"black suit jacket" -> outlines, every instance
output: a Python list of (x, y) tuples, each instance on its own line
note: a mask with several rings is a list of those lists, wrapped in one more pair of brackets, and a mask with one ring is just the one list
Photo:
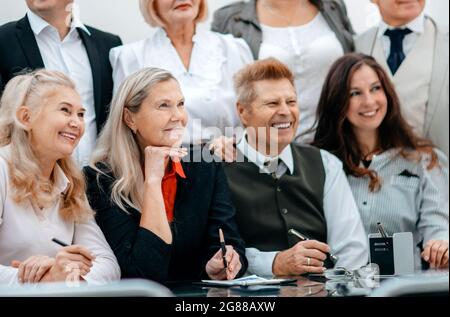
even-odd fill
[(141, 213), (133, 208), (128, 208), (129, 215), (111, 202), (111, 186), (115, 180), (104, 164), (97, 164), (99, 168), (110, 176), (101, 175), (88, 166), (84, 170), (88, 185), (87, 196), (92, 207), (96, 212), (96, 220), (117, 258), (122, 272), (122, 278), (144, 278), (162, 282), (186, 280), (197, 280), (207, 277), (205, 270), (206, 263), (220, 248), (218, 229), (223, 228), (226, 244), (232, 245), (239, 254), (242, 268), (238, 276), (243, 276), (248, 266), (245, 256), (245, 245), (238, 232), (235, 220), (235, 210), (232, 204), (227, 182), (221, 165), (216, 163), (182, 163), (186, 179), (178, 178), (177, 192), (174, 210), (174, 220), (171, 226), (173, 241), (171, 245), (167, 244), (152, 232), (139, 226)]
[[(33, 70), (45, 67), (34, 34), (32, 30), (27, 15), (23, 19), (0, 26), (0, 93), (12, 77), (25, 70)], [(109, 50), (122, 44), (121, 39), (117, 36), (109, 33), (103, 32), (91, 27), (87, 26), (87, 28), (91, 34), (90, 36), (82, 30), (78, 29), (81, 38), (86, 48), (92, 71), (93, 80), (94, 102), (96, 116), (97, 130), (99, 133), (107, 117), (108, 104), (111, 102), (113, 89), (112, 70), (109, 60)]]

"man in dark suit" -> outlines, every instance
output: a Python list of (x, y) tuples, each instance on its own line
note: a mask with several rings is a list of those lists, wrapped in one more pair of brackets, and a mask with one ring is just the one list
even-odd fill
[(73, 0), (26, 0), (29, 10), (24, 18), (18, 21), (8, 23), (0, 27), (0, 92), (9, 80), (20, 72), (42, 68), (60, 71), (68, 75), (75, 83), (82, 98), (83, 104), (87, 110), (85, 118), (85, 134), (81, 140), (74, 155), (74, 157), (80, 165), (86, 165), (95, 146), (97, 136), (107, 116), (107, 108), (112, 98), (113, 84), (111, 66), (109, 60), (109, 52), (111, 48), (122, 45), (121, 39), (117, 36), (83, 25), (76, 15), (72, 14)]

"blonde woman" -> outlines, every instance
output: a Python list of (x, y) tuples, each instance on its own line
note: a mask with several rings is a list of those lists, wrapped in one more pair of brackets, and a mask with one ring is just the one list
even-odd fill
[[(108, 282), (120, 278), (120, 270), (114, 256), (101, 231), (96, 224), (85, 194), (85, 185), (83, 176), (70, 157), (84, 132), (84, 109), (73, 82), (61, 73), (41, 70), (29, 74), (17, 76), (8, 83), (3, 93), (0, 106), (0, 279), (0, 285), (12, 285), (22, 283), (58, 282), (71, 281), (85, 281), (96, 284)], [(62, 247), (51, 240), (56, 238), (70, 246)]]
[[(193, 163), (179, 161), (187, 154), (187, 150), (180, 148), (181, 138), (188, 120), (183, 95), (175, 78), (167, 71), (154, 68), (145, 68), (127, 78), (121, 86), (113, 100), (108, 120), (100, 136), (91, 166), (85, 169), (88, 182), (88, 198), (96, 214), (97, 221), (117, 257), (124, 278), (145, 278), (164, 282), (178, 280), (195, 280), (200, 278), (223, 279), (232, 279), (243, 274), (247, 267), (244, 244), (237, 230), (234, 216), (235, 212), (231, 202), (228, 187), (221, 164), (201, 162)], [(227, 245), (225, 255), (220, 251), (219, 229), (223, 230)], [(189, 157), (201, 157), (201, 153), (193, 148)]]
[(232, 78), (235, 73), (246, 64), (253, 61), (250, 49), (242, 39), (237, 39), (230, 35), (224, 35), (209, 31), (198, 24), (207, 18), (207, 0), (187, 0), (183, 1), (163, 0), (140, 0), (140, 10), (149, 26), (156, 27), (156, 32), (147, 39), (113, 49), (110, 54), (110, 58), (113, 69), (113, 75), (115, 91), (127, 76), (145, 67), (157, 67), (170, 71), (178, 81), (186, 98), (186, 108), (191, 120), (188, 124), (187, 130), (183, 139), (184, 143), (196, 143), (226, 134), (226, 127), (234, 128), (240, 125), (235, 108), (235, 97)]

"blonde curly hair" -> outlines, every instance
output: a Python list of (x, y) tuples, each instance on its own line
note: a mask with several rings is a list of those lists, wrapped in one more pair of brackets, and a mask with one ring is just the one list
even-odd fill
[(31, 135), (16, 117), (17, 110), (24, 105), (30, 108), (32, 112), (38, 113), (45, 105), (42, 101), (45, 96), (61, 87), (67, 87), (75, 90), (75, 84), (65, 75), (59, 72), (44, 70), (38, 70), (33, 72), (17, 76), (10, 80), (4, 90), (0, 103), (0, 147), (11, 146), (10, 157), (4, 158), (8, 164), (10, 181), (12, 185), (13, 197), (14, 201), (19, 204), (24, 203), (29, 200), (42, 207), (47, 207), (58, 199), (61, 199), (60, 214), (64, 220), (72, 220), (78, 222), (82, 222), (91, 218), (93, 214), (86, 197), (84, 177), (79, 169), (70, 156), (61, 159), (56, 162), (70, 182), (64, 196), (54, 190), (52, 181), (42, 177), (39, 162), (35, 155), (31, 145)]

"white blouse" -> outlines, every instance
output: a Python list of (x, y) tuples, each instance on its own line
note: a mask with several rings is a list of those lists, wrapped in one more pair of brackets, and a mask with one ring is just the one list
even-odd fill
[(163, 28), (158, 28), (156, 32), (148, 39), (112, 49), (110, 53), (110, 60), (113, 68), (114, 88), (115, 92), (127, 76), (145, 67), (156, 67), (169, 70), (179, 82), (185, 98), (185, 105), (189, 115), (189, 120), (186, 133), (183, 139), (184, 143), (196, 143), (202, 139), (209, 139), (214, 136), (225, 135), (227, 127), (235, 128), (241, 124), (237, 114), (236, 105), (236, 98), (233, 86), (233, 75), (245, 65), (253, 61), (251, 52), (244, 40), (198, 28), (193, 38), (194, 44), (189, 69), (186, 69), (171, 41)]
[[(315, 119), (317, 106), (325, 79), (332, 64), (345, 53), (335, 34), (329, 26), (320, 12), (312, 21), (305, 25), (293, 27), (278, 28), (262, 25), (263, 40), (260, 51), (259, 59), (274, 57), (289, 66), (295, 77), (300, 113), (300, 122), (297, 135), (300, 135), (313, 126)], [(312, 133), (296, 139), (302, 143), (312, 141), (313, 135)]]
[[(53, 206), (41, 210), (33, 207), (31, 202), (20, 204), (15, 203), (12, 197), (9, 178), (9, 170), (7, 162), (10, 154), (10, 146), (0, 148), (0, 285), (12, 285), (19, 284), (18, 277), (18, 269), (9, 266), (13, 260), (23, 261), (34, 255), (45, 255), (54, 258), (61, 247), (53, 242), (51, 238), (56, 238), (70, 244), (78, 244), (86, 247), (95, 254), (96, 258), (93, 266), (88, 274), (82, 277), (90, 284), (104, 284), (120, 278), (120, 269), (116, 259), (103, 234), (94, 219), (84, 223), (78, 223), (63, 220), (59, 213), (59, 201), (55, 201)], [(56, 164), (55, 171), (55, 183), (54, 188), (61, 193), (65, 192), (69, 182), (60, 167)]]

